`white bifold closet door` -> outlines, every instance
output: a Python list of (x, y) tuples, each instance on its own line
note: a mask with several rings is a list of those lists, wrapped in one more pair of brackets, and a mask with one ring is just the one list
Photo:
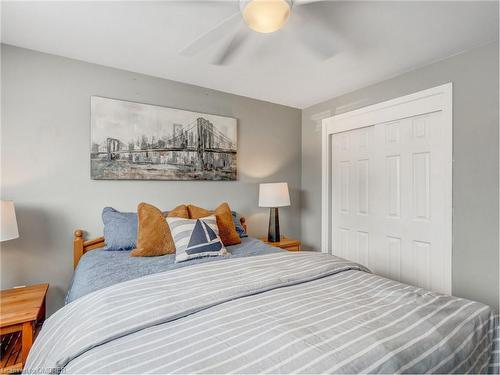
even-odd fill
[(449, 292), (449, 271), (446, 267), (449, 255), (443, 231), (446, 227), (446, 205), (448, 192), (441, 177), (442, 171), (450, 167), (444, 154), (443, 139), (445, 135), (442, 119), (443, 113), (440, 111), (338, 133), (332, 135), (331, 149), (332, 207), (332, 240), (333, 254), (364, 264), (374, 272), (383, 276), (436, 291)]

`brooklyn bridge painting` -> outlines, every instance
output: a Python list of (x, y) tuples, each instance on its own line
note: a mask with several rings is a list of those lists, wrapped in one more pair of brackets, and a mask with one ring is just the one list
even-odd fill
[(213, 115), (151, 105), (91, 96), (91, 179), (185, 180), (237, 180), (237, 121), (233, 118)]

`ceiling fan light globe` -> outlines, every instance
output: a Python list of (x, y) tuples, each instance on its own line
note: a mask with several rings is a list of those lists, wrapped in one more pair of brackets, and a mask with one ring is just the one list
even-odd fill
[(271, 33), (280, 29), (285, 23), (290, 15), (291, 5), (291, 0), (250, 0), (248, 1), (242, 1), (241, 6), (244, 20), (251, 29), (260, 33)]

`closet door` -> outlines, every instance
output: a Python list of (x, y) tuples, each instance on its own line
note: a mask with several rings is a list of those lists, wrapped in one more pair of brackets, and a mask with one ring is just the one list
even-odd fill
[(446, 216), (447, 188), (441, 173), (452, 166), (446, 164), (442, 112), (435, 112), (382, 123), (367, 127), (334, 134), (332, 141), (332, 234), (333, 254), (362, 263), (376, 273), (390, 278), (436, 291), (449, 293), (449, 256), (446, 241), (447, 229)]
[(333, 198), (332, 226), (333, 254), (369, 266), (371, 253), (375, 251), (376, 216), (380, 211), (373, 205), (376, 201), (376, 167), (374, 138), (375, 134), (375, 127), (368, 127), (336, 134), (332, 138), (332, 190)]

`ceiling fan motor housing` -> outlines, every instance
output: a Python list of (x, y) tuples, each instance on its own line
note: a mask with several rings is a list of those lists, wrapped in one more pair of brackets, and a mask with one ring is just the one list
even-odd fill
[(240, 0), (240, 9), (244, 20), (249, 27), (253, 30), (262, 33), (271, 33), (280, 29), (285, 23), (290, 15), (293, 2), (290, 0)]

